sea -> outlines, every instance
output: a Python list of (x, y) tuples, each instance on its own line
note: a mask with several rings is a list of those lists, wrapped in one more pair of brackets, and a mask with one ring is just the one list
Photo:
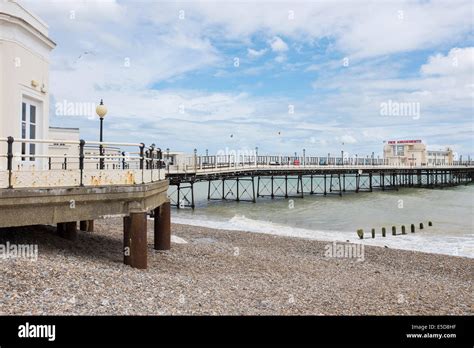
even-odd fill
[[(227, 195), (227, 200), (208, 200), (208, 182), (199, 182), (194, 185), (195, 209), (185, 208), (172, 210), (172, 223), (184, 224), (230, 230), (245, 231), (326, 241), (339, 241), (393, 248), (474, 258), (474, 185), (463, 185), (439, 189), (419, 188), (400, 188), (396, 190), (365, 192), (345, 192), (342, 197), (336, 194), (304, 194), (304, 198), (295, 197), (283, 198), (258, 197), (256, 203), (235, 200), (235, 186), (232, 182), (226, 183), (233, 188), (233, 192)], [(242, 186), (241, 190), (242, 198), (250, 198), (252, 188), (247, 186), (246, 191)], [(364, 238), (360, 239), (357, 234), (357, 229), (364, 229)], [(213, 196), (221, 195), (221, 188), (212, 189)], [(172, 200), (177, 198), (172, 186), (169, 193)], [(401, 234), (401, 225), (406, 226), (406, 235)], [(410, 232), (410, 224), (416, 225), (415, 233)], [(372, 228), (376, 229), (375, 238), (370, 237)], [(386, 227), (386, 237), (382, 237), (382, 227)], [(392, 236), (392, 226), (396, 226), (396, 235)], [(424, 226), (423, 230), (419, 228), (421, 222)], [(433, 226), (427, 226), (430, 220)]]

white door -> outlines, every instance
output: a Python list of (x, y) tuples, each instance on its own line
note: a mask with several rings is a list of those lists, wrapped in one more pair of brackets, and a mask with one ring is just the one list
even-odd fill
[[(39, 113), (40, 111), (39, 104), (29, 99), (24, 98), (22, 102), (21, 113), (21, 139), (37, 139), (38, 137), (40, 121), (40, 117)], [(37, 166), (38, 164), (37, 158), (33, 156), (38, 153), (38, 144), (32, 143), (21, 143), (21, 162), (23, 167)]]

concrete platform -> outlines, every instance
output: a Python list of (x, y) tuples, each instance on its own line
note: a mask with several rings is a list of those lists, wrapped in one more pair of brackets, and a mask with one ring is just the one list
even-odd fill
[(26, 226), (40, 224), (53, 224), (74, 221), (93, 220), (104, 216), (121, 214), (125, 216), (134, 213), (148, 212), (160, 206), (167, 201), (168, 180), (162, 180), (157, 182), (131, 185), (114, 185), (86, 187), (25, 188), (11, 189), (0, 189), (0, 227)]
[(161, 180), (156, 182), (130, 185), (114, 185), (85, 187), (25, 188), (0, 189), (0, 228), (37, 225), (50, 225), (57, 224), (58, 236), (74, 241), (77, 235), (78, 227), (86, 233), (93, 231), (93, 220), (103, 217), (120, 215), (124, 217), (124, 263), (136, 268), (147, 269), (147, 212), (154, 210), (155, 219), (154, 244), (156, 250), (168, 250), (170, 246), (170, 212), (167, 192), (169, 184), (167, 180)]

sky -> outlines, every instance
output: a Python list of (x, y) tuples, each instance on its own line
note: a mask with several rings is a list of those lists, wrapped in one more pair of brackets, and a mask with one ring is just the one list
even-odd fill
[(197, 152), (248, 151), (258, 146), (260, 154), (300, 154), (304, 148), (307, 155), (345, 154), (362, 156), (373, 153), (381, 156), (384, 141), (398, 139), (422, 139), (430, 148), (441, 149), (450, 145), (457, 154), (473, 155), (474, 77), (474, 11), (472, 0), (418, 1), (191, 1), (183, 2), (98, 0), (80, 1), (25, 0), (20, 2), (48, 23), (50, 36), (57, 45), (50, 56), (50, 123), (55, 126), (78, 127), (84, 140), (98, 140), (99, 120), (90, 112), (82, 112), (81, 106), (96, 105), (102, 98), (108, 109), (104, 132), (106, 141), (142, 142), (177, 151)]

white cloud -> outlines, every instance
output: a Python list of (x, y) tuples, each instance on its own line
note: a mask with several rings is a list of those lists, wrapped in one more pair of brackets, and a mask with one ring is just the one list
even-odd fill
[[(34, 10), (49, 24), (52, 37), (58, 44), (52, 55), (51, 92), (57, 99), (96, 101), (102, 96), (110, 109), (107, 126), (115, 125), (108, 135), (116, 137), (157, 138), (159, 143), (190, 150), (197, 144), (225, 146), (221, 133), (236, 132), (236, 138), (252, 147), (257, 143), (264, 148), (286, 151), (313, 137), (319, 141), (307, 144), (308, 154), (313, 143), (315, 153), (320, 154), (338, 147), (341, 140), (349, 145), (366, 146), (370, 151), (381, 149), (380, 138), (417, 136), (421, 133), (440, 143), (451, 143), (453, 138), (472, 145), (472, 48), (462, 48), (431, 57), (419, 71), (408, 78), (400, 78), (401, 62), (392, 54), (435, 48), (461, 46), (460, 42), (471, 34), (471, 0), (457, 0), (454, 7), (450, 1), (418, 2), (324, 1), (282, 2), (240, 2), (220, 3), (191, 1), (182, 3), (115, 1), (38, 1), (28, 0), (25, 6)], [(312, 96), (286, 100), (280, 96), (257, 97), (233, 92), (221, 93), (200, 91), (205, 85), (186, 90), (151, 89), (153, 85), (212, 68), (209, 74), (223, 79), (237, 73), (253, 77), (293, 63), (293, 56), (285, 56), (290, 47), (316, 47), (320, 41), (329, 43), (327, 50), (320, 53), (308, 71), (317, 71), (316, 91)], [(389, 99), (397, 101), (414, 100), (420, 102), (422, 115), (419, 123), (398, 119), (381, 119), (378, 114), (380, 102)], [(243, 50), (251, 58), (261, 57), (269, 51), (275, 52), (275, 59), (226, 71), (226, 47)], [(351, 58), (349, 67), (342, 69), (340, 59), (328, 60), (327, 56), (334, 53)], [(97, 129), (87, 124), (80, 125), (81, 131), (89, 135)], [(255, 47), (257, 41), (269, 43), (270, 48), (257, 50), (246, 47)], [(295, 115), (288, 117), (288, 104), (298, 104)], [(276, 129), (285, 131), (275, 146)], [(288, 7), (295, 12), (295, 20), (288, 20)], [(179, 20), (179, 10), (185, 10), (185, 20)], [(95, 53), (77, 59), (87, 49)], [(130, 58), (130, 67), (124, 68), (124, 58)], [(456, 68), (450, 65), (456, 56), (459, 62)], [(184, 105), (186, 113), (179, 113), (179, 105)], [(274, 63), (287, 60), (291, 60), (282, 66)], [(320, 90), (332, 90), (322, 95)], [(403, 20), (398, 14), (403, 10)], [(72, 10), (76, 18), (70, 18)]]
[[(200, 36), (205, 35), (212, 39), (223, 38), (234, 40), (249, 41), (252, 36), (258, 33), (271, 38), (277, 50), (287, 50), (289, 46), (279, 37), (283, 36), (298, 42), (313, 42), (320, 39), (331, 39), (334, 48), (353, 58), (362, 58), (433, 47), (467, 35), (471, 32), (472, 2), (468, 0), (457, 0), (454, 7), (450, 1), (420, 2), (409, 2), (385, 1), (378, 3), (370, 1), (336, 2), (327, 1), (315, 2), (306, 1), (298, 2), (231, 2), (223, 4), (211, 2), (191, 1), (183, 3), (161, 2), (147, 2), (138, 7), (132, 2), (118, 2), (114, 0), (69, 1), (27, 0), (26, 4), (46, 19), (52, 18), (66, 27), (77, 32), (86, 30), (100, 33), (105, 24), (115, 23), (115, 30), (125, 29), (130, 30), (139, 23), (148, 22), (173, 29), (179, 29)], [(295, 20), (288, 20), (288, 7), (294, 11)], [(179, 11), (185, 11), (185, 20), (179, 20)], [(76, 17), (73, 21), (69, 19), (70, 11), (75, 11)]]
[(357, 139), (351, 135), (347, 134), (346, 134), (339, 137), (338, 138), (339, 141), (345, 144), (353, 144), (357, 142)]
[(280, 37), (276, 36), (270, 41), (270, 44), (272, 51), (277, 52), (284, 52), (288, 50), (288, 46)]
[(286, 61), (286, 56), (284, 55), (278, 55), (275, 59), (276, 62), (281, 63)]
[(474, 70), (474, 47), (468, 47), (464, 48), (454, 48), (450, 50), (449, 54), (445, 55), (439, 54), (430, 57), (427, 64), (422, 65), (421, 72), (426, 75), (448, 75), (467, 74), (473, 78)]
[(247, 49), (248, 55), (249, 57), (253, 57), (254, 58), (263, 56), (267, 51), (267, 49), (254, 50), (254, 49), (249, 48)]

